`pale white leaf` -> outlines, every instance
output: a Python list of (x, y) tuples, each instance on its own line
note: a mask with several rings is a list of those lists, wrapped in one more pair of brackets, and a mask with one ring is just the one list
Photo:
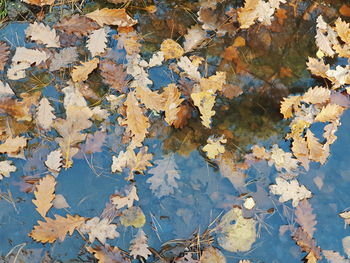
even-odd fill
[(91, 53), (93, 57), (97, 55), (99, 55), (105, 51), (107, 47), (107, 37), (109, 32), (109, 28), (105, 27), (98, 29), (93, 31), (89, 36), (88, 40), (87, 41), (87, 47), (88, 49)]
[(36, 119), (38, 124), (42, 129), (47, 130), (51, 128), (52, 126), (53, 121), (56, 117), (53, 113), (54, 109), (50, 104), (49, 100), (47, 98), (43, 97), (40, 101), (38, 109), (37, 108)]

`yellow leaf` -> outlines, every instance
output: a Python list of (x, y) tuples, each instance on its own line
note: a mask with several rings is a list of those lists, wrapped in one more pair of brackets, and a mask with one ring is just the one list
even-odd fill
[(299, 137), (295, 137), (293, 138), (292, 149), (291, 147), (294, 156), (299, 160), (307, 171), (309, 170), (309, 151), (307, 143), (304, 138)]
[(73, 216), (69, 215), (68, 214), (66, 218), (59, 215), (55, 215), (56, 219), (46, 218), (46, 222), (42, 221), (38, 221), (38, 225), (34, 226), (34, 228), (29, 234), (29, 236), (38, 242), (47, 243), (47, 242), (52, 243), (58, 239), (62, 242), (65, 238), (68, 232), (71, 236), (75, 229), (79, 227), (85, 222), (85, 218), (77, 215)]
[(210, 91), (213, 93), (215, 93), (217, 91), (222, 91), (223, 86), (226, 82), (226, 72), (216, 72), (216, 74), (211, 76), (208, 78), (201, 78), (200, 83), (201, 91)]
[(160, 50), (164, 53), (164, 59), (166, 60), (175, 58), (178, 59), (184, 54), (184, 50), (183, 49), (178, 43), (171, 39), (167, 39), (162, 42)]
[(36, 199), (32, 200), (32, 201), (35, 205), (37, 207), (36, 209), (40, 215), (44, 218), (45, 218), (47, 213), (52, 206), (53, 205), (53, 201), (55, 197), (55, 194), (54, 194), (56, 182), (54, 177), (50, 175), (47, 175), (47, 176), (41, 179), (36, 187), (36, 192), (35, 190), (34, 195)]
[(192, 93), (191, 96), (195, 106), (197, 106), (201, 114), (202, 123), (205, 127), (210, 128), (211, 121), (211, 117), (216, 114), (215, 113), (214, 109), (213, 111), (212, 109), (215, 103), (215, 101), (216, 95), (211, 92), (206, 91), (208, 92), (204, 92)]
[(81, 62), (82, 65), (80, 66), (75, 66), (73, 70), (72, 71), (72, 80), (75, 82), (79, 82), (87, 80), (88, 76), (97, 66), (99, 62), (99, 58), (95, 58), (91, 60), (86, 62)]
[(322, 145), (310, 130), (308, 129), (306, 132), (306, 138), (307, 144), (309, 151), (309, 159), (310, 159), (317, 162), (321, 162), (324, 153)]
[(338, 18), (335, 23), (335, 28), (338, 34), (342, 41), (343, 41), (347, 44), (350, 44), (350, 29), (349, 24), (344, 21), (341, 20), (341, 18)]
[(256, 20), (258, 16), (257, 15), (256, 9), (260, 1), (258, 0), (246, 0), (243, 8), (239, 8), (238, 11), (238, 21), (240, 24), (240, 28), (245, 29), (249, 28), (250, 26), (254, 24), (255, 18)]
[(327, 106), (323, 107), (320, 113), (316, 116), (315, 121), (324, 122), (329, 122), (337, 120), (340, 117), (344, 110), (344, 108), (336, 104), (328, 104)]
[(208, 158), (213, 159), (215, 159), (217, 155), (225, 152), (225, 148), (222, 144), (226, 143), (228, 141), (222, 136), (218, 138), (209, 137), (207, 141), (208, 144), (203, 147), (203, 151), (207, 152), (207, 154)]
[(105, 25), (114, 25), (124, 27), (130, 27), (136, 24), (138, 22), (137, 21), (133, 19), (127, 14), (125, 9), (114, 9), (102, 8), (104, 9), (99, 9), (85, 15), (87, 17), (97, 22), (101, 27)]
[(142, 143), (146, 136), (148, 132), (147, 130), (150, 126), (148, 118), (144, 115), (143, 111), (140, 107), (138, 102), (135, 96), (135, 92), (129, 92), (126, 100), (124, 104), (126, 107), (126, 119), (120, 121), (122, 125), (126, 125), (126, 132), (128, 133), (130, 132), (133, 136), (131, 146), (131, 148), (137, 147), (141, 147)]
[(8, 137), (4, 143), (0, 145), (0, 153), (6, 153), (13, 154), (17, 153), (27, 145), (27, 140), (26, 138), (17, 136), (18, 137), (12, 138), (13, 137)]
[(331, 93), (329, 89), (322, 87), (317, 86), (313, 88), (309, 88), (307, 92), (305, 92), (302, 98), (303, 101), (311, 104), (324, 103), (330, 99), (330, 97)]
[(260, 159), (264, 159), (268, 160), (270, 158), (270, 154), (265, 151), (267, 150), (263, 147), (257, 146), (259, 145), (254, 145), (252, 148), (252, 152), (255, 158)]
[(145, 105), (145, 107), (151, 110), (154, 110), (158, 112), (164, 110), (164, 106), (165, 100), (163, 95), (155, 91), (153, 91), (147, 87), (143, 86), (144, 87), (139, 86), (135, 88), (135, 94), (138, 99)]
[(145, 216), (140, 207), (136, 207), (135, 206), (128, 208), (129, 209), (123, 211), (122, 215), (120, 217), (120, 222), (124, 227), (132, 226), (136, 228), (141, 228), (145, 224), (146, 220)]
[(169, 84), (168, 86), (164, 88), (164, 92), (162, 94), (165, 100), (165, 104), (164, 108), (165, 112), (165, 120), (169, 125), (173, 125), (176, 120), (177, 120), (178, 116), (179, 115), (177, 115), (180, 110), (180, 105), (184, 99), (180, 99), (181, 94), (175, 84)]
[(293, 113), (293, 109), (294, 109), (300, 105), (300, 102), (301, 96), (290, 96), (286, 98), (283, 98), (283, 100), (281, 103), (280, 111), (286, 119), (292, 117)]

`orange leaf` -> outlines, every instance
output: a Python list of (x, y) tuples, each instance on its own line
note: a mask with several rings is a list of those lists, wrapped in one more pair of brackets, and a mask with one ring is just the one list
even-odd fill
[(34, 228), (29, 234), (29, 236), (38, 242), (47, 243), (47, 242), (52, 243), (58, 239), (62, 242), (65, 238), (68, 232), (71, 236), (75, 229), (79, 227), (85, 222), (85, 218), (77, 215), (73, 216), (67, 214), (67, 218), (63, 217), (59, 215), (55, 215), (55, 219), (46, 218), (47, 222), (42, 221), (38, 221), (38, 225), (34, 226)]
[(127, 27), (135, 25), (137, 21), (133, 19), (127, 14), (125, 9), (116, 9), (102, 8), (104, 9), (99, 9), (85, 15), (89, 18), (97, 22), (100, 26), (109, 25), (115, 25), (123, 27)]
[(47, 176), (41, 179), (38, 184), (34, 193), (36, 199), (32, 200), (32, 202), (36, 205), (36, 209), (39, 213), (41, 216), (45, 218), (48, 211), (52, 206), (54, 204), (52, 203), (55, 197), (55, 194), (54, 194), (56, 182), (54, 177), (50, 175), (47, 175)]

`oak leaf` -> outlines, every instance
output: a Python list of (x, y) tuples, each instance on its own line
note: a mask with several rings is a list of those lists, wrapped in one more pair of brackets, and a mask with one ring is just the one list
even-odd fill
[(99, 28), (99, 26), (91, 19), (85, 16), (81, 16), (77, 14), (74, 15), (70, 17), (66, 18), (65, 18), (54, 26), (55, 29), (61, 30), (67, 33), (68, 34), (74, 34), (79, 37), (84, 36), (86, 36), (93, 31)]
[(60, 171), (62, 164), (62, 154), (60, 149), (54, 151), (52, 151), (48, 154), (47, 159), (45, 162), (45, 164), (49, 169), (50, 171), (54, 173), (58, 173)]
[(338, 253), (340, 252), (337, 252), (329, 250), (322, 250), (322, 252), (326, 259), (331, 263), (349, 263), (350, 261), (350, 260), (345, 258)]
[(303, 201), (299, 202), (299, 203), (295, 211), (296, 221), (303, 229), (306, 233), (307, 233), (312, 237), (315, 230), (316, 230), (315, 226), (317, 223), (315, 214), (313, 214), (313, 210), (311, 205), (305, 198)]
[(138, 99), (144, 104), (147, 109), (158, 111), (156, 112), (163, 111), (165, 108), (165, 103), (167, 98), (166, 97), (164, 93), (162, 94), (157, 93), (159, 92), (153, 91), (149, 88), (144, 86), (137, 86), (135, 89), (135, 94)]
[(322, 108), (322, 109), (320, 113), (315, 117), (315, 121), (324, 122), (329, 122), (334, 121), (339, 119), (344, 110), (344, 108), (336, 104), (329, 104)]
[(201, 78), (200, 83), (201, 91), (209, 91), (213, 93), (214, 93), (217, 91), (222, 91), (223, 86), (226, 82), (226, 72), (217, 71), (215, 75), (213, 75), (208, 78)]
[(189, 52), (195, 49), (203, 43), (203, 42), (206, 38), (206, 31), (205, 31), (198, 25), (194, 25), (196, 26), (193, 26), (187, 30), (187, 34), (184, 36), (185, 40), (183, 46), (184, 46), (184, 50), (185, 52)]
[(203, 147), (203, 151), (207, 152), (207, 155), (209, 159), (215, 159), (217, 155), (218, 155), (225, 152), (225, 147), (222, 145), (225, 144), (227, 141), (228, 140), (223, 137), (225, 136), (218, 137), (220, 138), (215, 138), (211, 136), (211, 137), (208, 138), (207, 141), (208, 144)]
[(39, 107), (37, 109), (36, 119), (37, 123), (41, 128), (45, 130), (49, 130), (52, 127), (53, 121), (56, 117), (53, 113), (54, 109), (50, 104), (49, 100), (47, 98), (43, 97), (40, 101), (39, 103)]
[(34, 23), (29, 25), (25, 32), (27, 38), (28, 36), (31, 40), (36, 42), (40, 44), (44, 44), (47, 47), (60, 47), (59, 37), (56, 34), (56, 33), (55, 29), (51, 29), (49, 26), (45, 26), (43, 23), (39, 23), (35, 22)]
[(299, 227), (293, 234), (293, 238), (297, 243), (298, 246), (304, 251), (308, 253), (313, 253), (313, 256), (317, 258), (318, 259), (322, 258), (321, 257), (320, 255), (321, 251), (320, 247), (317, 247), (316, 244), (315, 240), (305, 231), (304, 231), (302, 227)]
[(237, 19), (240, 24), (240, 28), (245, 29), (249, 28), (250, 26), (254, 24), (257, 17), (258, 16), (256, 10), (260, 1), (261, 0), (246, 0), (244, 6), (244, 7), (238, 9), (238, 15)]
[(162, 95), (165, 100), (164, 111), (165, 109), (165, 120), (169, 125), (173, 125), (177, 118), (178, 113), (180, 110), (180, 105), (184, 99), (180, 99), (181, 94), (175, 84), (169, 84), (168, 86), (164, 88)]
[(110, 224), (107, 218), (100, 220), (100, 218), (96, 217), (86, 221), (85, 224), (81, 225), (79, 228), (80, 231), (85, 234), (87, 233), (89, 236), (89, 240), (91, 243), (96, 239), (97, 239), (103, 244), (105, 244), (107, 238), (112, 239), (113, 239), (119, 236), (119, 234), (116, 230), (116, 225), (112, 224)]
[(38, 242), (47, 243), (47, 242), (52, 243), (58, 239), (62, 242), (65, 238), (68, 232), (71, 236), (75, 230), (80, 227), (84, 223), (86, 219), (77, 215), (73, 216), (69, 215), (68, 214), (66, 218), (59, 215), (55, 215), (55, 219), (46, 218), (46, 222), (42, 221), (38, 221), (38, 225), (34, 226), (34, 228), (29, 234), (29, 236)]
[(330, 68), (329, 64), (325, 64), (323, 60), (310, 57), (308, 59), (307, 66), (309, 71), (314, 75), (319, 76), (324, 78), (328, 78), (327, 77), (326, 73)]
[(308, 145), (305, 139), (298, 136), (293, 138), (292, 149), (291, 147), (294, 156), (298, 159), (307, 171), (309, 170), (309, 150)]
[(107, 47), (107, 43), (108, 39), (107, 38), (109, 31), (109, 29), (105, 27), (102, 27), (102, 28), (95, 30), (90, 34), (87, 41), (87, 45), (86, 45), (92, 56), (93, 57), (97, 55), (99, 55), (105, 51)]
[(120, 209), (126, 206), (129, 208), (133, 206), (134, 202), (139, 200), (139, 198), (137, 194), (137, 189), (135, 185), (133, 185), (130, 190), (128, 194), (126, 196), (114, 195), (113, 196), (111, 199), (112, 202), (115, 206), (116, 204), (116, 209)]
[(181, 57), (179, 62), (176, 64), (181, 68), (182, 68), (189, 77), (190, 78), (196, 81), (200, 81), (201, 77), (199, 72), (198, 70), (198, 66), (194, 65), (191, 61), (187, 56), (183, 56), (185, 57)]
[(4, 70), (5, 65), (8, 59), (10, 53), (9, 46), (4, 42), (0, 41), (0, 71)]
[(309, 151), (309, 159), (310, 159), (317, 162), (322, 162), (325, 158), (323, 157), (325, 153), (324, 154), (323, 146), (309, 129), (307, 129), (306, 134), (306, 138), (307, 144)]
[(215, 111), (211, 109), (214, 107), (216, 95), (209, 91), (205, 91), (207, 92), (202, 92), (192, 93), (191, 96), (195, 106), (197, 106), (201, 114), (202, 123), (205, 127), (210, 128), (211, 121), (211, 117), (215, 115)]
[(341, 18), (338, 18), (335, 22), (335, 29), (342, 41), (343, 41), (347, 44), (350, 44), (350, 28), (349, 24), (344, 21), (341, 20)]
[(176, 180), (180, 178), (180, 176), (177, 165), (173, 156), (168, 156), (163, 159), (157, 160), (154, 162), (156, 166), (148, 171), (148, 173), (154, 175), (147, 179), (147, 183), (149, 183), (152, 185), (150, 187), (153, 193), (159, 198), (170, 194), (174, 194), (175, 189), (179, 187)]
[(120, 92), (124, 92), (124, 89), (127, 85), (127, 74), (124, 69), (123, 65), (119, 64), (117, 64), (111, 60), (107, 59), (100, 61), (99, 66), (103, 80), (104, 83), (108, 85), (112, 88), (117, 90)]
[(47, 175), (47, 176), (41, 179), (36, 187), (36, 192), (35, 190), (34, 195), (36, 199), (33, 199), (32, 201), (36, 207), (36, 209), (40, 215), (44, 218), (46, 218), (46, 215), (49, 210), (52, 206), (53, 205), (52, 201), (54, 200), (55, 196), (54, 191), (55, 193), (55, 188), (56, 182), (54, 177), (50, 175)]
[(55, 1), (56, 0), (23, 0), (23, 2), (33, 5), (42, 6), (49, 5), (53, 5)]
[(122, 250), (121, 250), (117, 247), (113, 247), (106, 244), (105, 246), (89, 247), (86, 248), (88, 252), (92, 253), (98, 261), (98, 263), (131, 263), (131, 261), (124, 255)]
[(279, 199), (280, 202), (286, 202), (292, 199), (292, 203), (293, 207), (296, 207), (300, 201), (306, 198), (311, 198), (312, 194), (304, 185), (299, 185), (298, 181), (294, 179), (289, 182), (284, 179), (280, 177), (276, 177), (276, 184), (272, 185), (270, 185), (270, 192), (276, 195), (281, 195)]
[(86, 62), (81, 62), (82, 65), (80, 66), (75, 66), (73, 70), (71, 75), (74, 82), (79, 82), (84, 81), (88, 79), (88, 75), (95, 69), (96, 69), (99, 62), (99, 59), (97, 58), (93, 58), (93, 59)]
[(129, 249), (130, 251), (130, 255), (135, 259), (139, 256), (140, 256), (146, 259), (148, 258), (148, 256), (152, 255), (151, 251), (148, 248), (148, 239), (146, 235), (142, 229), (140, 228), (137, 233), (134, 239), (131, 240)]
[(286, 98), (283, 98), (283, 100), (281, 103), (280, 111), (286, 119), (292, 117), (293, 113), (293, 109), (294, 109), (300, 105), (301, 96), (290, 96)]
[(102, 8), (104, 9), (99, 9), (85, 15), (87, 17), (97, 22), (101, 27), (105, 25), (114, 25), (122, 27), (130, 27), (136, 24), (138, 22), (137, 21), (133, 19), (127, 14), (125, 9), (114, 9)]
[(140, 147), (148, 132), (147, 130), (150, 126), (149, 120), (144, 114), (143, 110), (140, 107), (135, 95), (135, 92), (129, 92), (126, 101), (123, 103), (126, 107), (126, 119), (120, 120), (121, 125), (126, 125), (126, 132), (132, 134), (132, 140), (131, 147)]
[(313, 88), (309, 88), (307, 92), (306, 91), (302, 97), (302, 99), (303, 101), (311, 104), (323, 103), (327, 102), (330, 98), (331, 93), (329, 89), (322, 87), (317, 86)]
[(0, 153), (4, 153), (15, 154), (17, 153), (27, 145), (27, 139), (23, 137), (18, 136), (14, 138), (12, 137), (8, 137), (5, 142), (0, 145)]

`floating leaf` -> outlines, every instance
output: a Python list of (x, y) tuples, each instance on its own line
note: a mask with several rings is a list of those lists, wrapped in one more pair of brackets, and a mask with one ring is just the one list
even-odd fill
[(5, 177), (9, 177), (11, 172), (15, 172), (17, 168), (12, 163), (12, 161), (6, 160), (4, 161), (0, 161), (0, 180), (1, 180)]
[(46, 26), (42, 23), (33, 22), (35, 23), (29, 25), (27, 29), (25, 31), (26, 37), (28, 37), (33, 41), (35, 41), (40, 44), (43, 44), (48, 47), (60, 47), (59, 37), (56, 35), (56, 31), (48, 26)]
[(146, 220), (145, 216), (140, 207), (133, 206), (123, 211), (121, 216), (120, 217), (120, 222), (124, 227), (132, 226), (136, 228), (140, 228), (143, 227), (146, 221)]
[(47, 130), (51, 128), (53, 123), (53, 121), (56, 117), (53, 113), (54, 109), (50, 104), (48, 99), (44, 97), (40, 100), (39, 105), (39, 106), (37, 109), (36, 120), (38, 124), (42, 129)]
[(107, 238), (112, 239), (113, 239), (119, 236), (119, 234), (116, 230), (116, 225), (112, 224), (110, 224), (107, 218), (100, 220), (100, 218), (96, 217), (86, 221), (85, 224), (81, 225), (79, 229), (81, 232), (89, 235), (89, 240), (91, 243), (96, 239), (97, 239), (103, 244), (105, 244)]
[(178, 43), (171, 39), (167, 39), (162, 42), (160, 50), (163, 52), (165, 60), (172, 59), (176, 58), (177, 59), (181, 58), (184, 53), (184, 51), (183, 49)]
[(73, 70), (72, 71), (72, 80), (75, 82), (79, 82), (84, 81), (88, 79), (88, 75), (95, 69), (96, 69), (99, 62), (99, 59), (97, 58), (93, 58), (93, 59), (86, 62), (81, 62), (81, 66), (75, 66)]
[(102, 8), (104, 9), (99, 9), (85, 15), (87, 17), (97, 22), (101, 27), (105, 25), (114, 25), (124, 27), (130, 27), (136, 24), (137, 22), (138, 21), (134, 20), (127, 14), (125, 9), (114, 9)]
[(131, 244), (129, 249), (130, 251), (130, 255), (135, 259), (139, 256), (143, 257), (143, 258), (147, 259), (149, 255), (153, 255), (152, 254), (148, 248), (148, 241), (147, 237), (142, 229), (140, 228), (137, 233), (134, 239), (131, 240), (130, 244)]
[(55, 194), (54, 194), (56, 182), (54, 177), (50, 175), (47, 175), (47, 176), (41, 179), (38, 184), (34, 193), (35, 199), (31, 201), (36, 205), (34, 206), (38, 207), (36, 209), (43, 218), (45, 218), (48, 211), (52, 206), (53, 205), (52, 201), (54, 200), (55, 196)]
[(85, 16), (81, 16), (77, 14), (74, 15), (66, 18), (65, 18), (60, 22), (55, 25), (54, 28), (61, 30), (67, 33), (68, 34), (74, 34), (78, 36), (79, 37), (83, 36), (87, 36), (89, 34), (93, 31), (99, 28), (99, 27), (94, 21), (90, 19)]
[(98, 29), (93, 31), (89, 36), (88, 40), (87, 41), (87, 47), (93, 57), (97, 55), (99, 55), (105, 51), (107, 47), (107, 38), (109, 31), (109, 29), (105, 27)]
[(208, 144), (203, 147), (203, 151), (207, 152), (207, 154), (208, 158), (213, 159), (215, 159), (217, 155), (225, 152), (225, 147), (222, 145), (225, 144), (227, 141), (228, 140), (223, 137), (225, 136), (222, 136), (218, 138), (210, 137), (206, 140)]

